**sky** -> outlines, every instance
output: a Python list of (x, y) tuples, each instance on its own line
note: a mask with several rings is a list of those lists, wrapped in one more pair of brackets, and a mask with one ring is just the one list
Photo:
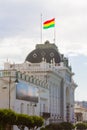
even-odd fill
[[(73, 76), (74, 80), (78, 86), (75, 91), (75, 100), (84, 101), (82, 100), (87, 101), (87, 84), (86, 80), (87, 74), (87, 0), (0, 0), (0, 68), (4, 68), (3, 67), (4, 62), (8, 60), (12, 63), (23, 63), (27, 55), (34, 49), (36, 44), (44, 43), (47, 39), (48, 40), (52, 43), (54, 43), (54, 37), (55, 39), (55, 43), (59, 49), (60, 53), (64, 54), (69, 59), (69, 63), (72, 67), (72, 71), (75, 73), (74, 78)], [(42, 29), (42, 25), (44, 21), (52, 19), (53, 18), (55, 18), (55, 30), (54, 28), (46, 29), (47, 30)], [(55, 31), (55, 37), (54, 34), (54, 29)], [(42, 41), (41, 38), (41, 33), (42, 35)]]

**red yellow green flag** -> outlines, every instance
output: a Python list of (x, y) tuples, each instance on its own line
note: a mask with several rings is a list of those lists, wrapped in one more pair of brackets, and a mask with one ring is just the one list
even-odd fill
[(53, 18), (53, 19), (45, 21), (43, 24), (43, 29), (47, 29), (53, 27), (55, 27), (55, 18)]

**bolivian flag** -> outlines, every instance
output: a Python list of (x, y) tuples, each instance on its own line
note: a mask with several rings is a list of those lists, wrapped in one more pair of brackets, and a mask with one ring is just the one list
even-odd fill
[(47, 29), (53, 27), (55, 27), (55, 18), (53, 18), (53, 19), (45, 21), (43, 24), (43, 29)]

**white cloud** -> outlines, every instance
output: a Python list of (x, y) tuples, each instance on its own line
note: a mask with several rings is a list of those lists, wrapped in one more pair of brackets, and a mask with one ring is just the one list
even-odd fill
[(72, 42), (66, 41), (68, 42), (63, 42), (59, 43), (59, 47), (60, 51), (61, 52), (68, 55), (73, 55), (71, 54), (76, 55), (82, 55), (87, 56), (87, 43), (83, 43), (79, 42), (80, 43), (76, 42)]
[(33, 40), (27, 38), (17, 37), (13, 37), (11, 38), (5, 38), (0, 40), (0, 57), (1, 57), (0, 61), (2, 62), (8, 59), (13, 62), (24, 62), (25, 59), (27, 55), (30, 51), (33, 51), (31, 50), (35, 48), (34, 44), (35, 46), (35, 39)]
[[(77, 55), (81, 54), (87, 56), (87, 37), (86, 39), (87, 31), (87, 1), (85, 0), (53, 0), (48, 0), (48, 4), (47, 5), (47, 0), (41, 0), (43, 1), (37, 0), (31, 0), (33, 1), (25, 0), (2, 0), (4, 1), (0, 1), (0, 55), (1, 59), (5, 59), (8, 58), (15, 61), (24, 61), (25, 58), (30, 51), (34, 49), (36, 44), (41, 42), (40, 41), (41, 21), (40, 15), (42, 12), (43, 16), (42, 22), (47, 19), (54, 17), (56, 18), (56, 43), (58, 47), (60, 52), (65, 54), (68, 55)], [(43, 30), (43, 43), (46, 40), (53, 42), (54, 36), (54, 30), (50, 29), (48, 30)]]

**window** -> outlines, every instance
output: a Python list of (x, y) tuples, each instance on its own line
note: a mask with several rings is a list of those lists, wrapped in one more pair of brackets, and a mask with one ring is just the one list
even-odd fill
[(29, 116), (29, 104), (27, 104), (27, 113)]
[(20, 113), (23, 113), (24, 111), (24, 104), (22, 102), (20, 108)]
[(43, 112), (45, 112), (45, 104), (43, 104)]

